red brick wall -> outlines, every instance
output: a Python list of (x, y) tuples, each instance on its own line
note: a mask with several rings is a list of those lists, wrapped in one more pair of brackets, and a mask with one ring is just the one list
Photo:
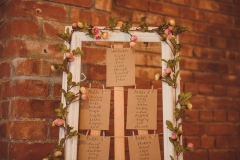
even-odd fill
[[(62, 54), (54, 48), (63, 41), (56, 37), (56, 33), (63, 32), (64, 26), (81, 20), (93, 25), (106, 25), (110, 15), (124, 21), (130, 20), (137, 24), (142, 16), (148, 16), (147, 22), (152, 26), (156, 26), (164, 20), (175, 19), (177, 23), (190, 28), (190, 32), (182, 34), (180, 40), (184, 46), (181, 54), (184, 58), (181, 62), (182, 92), (191, 91), (194, 95), (191, 99), (194, 109), (190, 112), (191, 118), (185, 121), (183, 126), (184, 136), (184, 143), (191, 140), (196, 147), (196, 152), (184, 154), (185, 160), (233, 160), (240, 159), (240, 124), (239, 119), (240, 95), (240, 0), (220, 0), (216, 1), (206, 0), (117, 0), (113, 1), (109, 0), (82, 0), (78, 1), (72, 0), (31, 1), (17, 0), (0, 0), (0, 119), (0, 159), (9, 160), (36, 160), (44, 157), (57, 141), (58, 135), (58, 130), (49, 126), (54, 117), (54, 108), (58, 107), (60, 95), (59, 90), (61, 86), (61, 74), (51, 73), (50, 68), (51, 63), (62, 60)], [(157, 54), (145, 55), (138, 52), (137, 67), (137, 85), (144, 88), (153, 84), (157, 87), (161, 85), (153, 80), (153, 75), (159, 70), (156, 63), (161, 61)], [(90, 80), (105, 80), (105, 60), (100, 57), (105, 54), (104, 49), (93, 49), (85, 48), (87, 52), (95, 52), (95, 56), (87, 55), (83, 60), (83, 69)], [(158, 132), (162, 131), (161, 103), (159, 105)], [(111, 148), (111, 158), (114, 152)], [(158, 99), (161, 101), (161, 94)], [(109, 134), (113, 133), (112, 129)]]

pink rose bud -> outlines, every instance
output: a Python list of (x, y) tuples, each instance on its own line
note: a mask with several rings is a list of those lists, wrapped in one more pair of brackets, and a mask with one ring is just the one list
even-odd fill
[(86, 94), (87, 91), (85, 87), (81, 87), (80, 90), (82, 94)]
[(65, 121), (62, 119), (55, 119), (52, 123), (53, 128), (54, 126), (58, 126), (59, 127), (63, 125)]
[(72, 25), (73, 28), (76, 28), (77, 26), (76, 22), (75, 24), (74, 22)]
[(55, 66), (53, 65), (51, 65), (51, 69), (52, 71), (56, 71), (57, 70)]
[(44, 158), (41, 160), (50, 160), (48, 158)]
[(172, 69), (171, 68), (168, 68), (164, 69), (164, 71), (167, 75), (168, 74), (172, 72)]
[(179, 129), (178, 132), (180, 134), (184, 133), (183, 132), (182, 129)]
[(68, 52), (65, 53), (66, 57), (66, 59), (67, 57), (70, 62), (74, 61), (74, 57), (72, 53)]
[(103, 32), (102, 37), (104, 38), (102, 39), (107, 39), (108, 37), (108, 32)]
[(170, 20), (169, 23), (171, 26), (175, 26), (175, 21), (174, 20)]
[(175, 38), (176, 38), (171, 32), (167, 37), (168, 39)]
[(135, 42), (130, 42), (130, 47), (134, 47), (135, 46)]
[(137, 37), (133, 35), (132, 35), (130, 39), (132, 42), (136, 42), (137, 41)]
[(83, 27), (83, 23), (82, 22), (78, 22), (77, 25), (80, 29), (81, 28)]
[(55, 153), (54, 151), (54, 156), (57, 157), (61, 156), (62, 154), (62, 152), (60, 151), (56, 151)]
[(192, 148), (194, 148), (194, 145), (192, 143), (188, 143), (187, 147)]
[(97, 34), (99, 34), (99, 29), (97, 27), (93, 27), (95, 28), (92, 28), (92, 33), (96, 35)]
[(100, 34), (96, 34), (95, 37), (96, 40), (100, 40), (102, 38)]
[(168, 28), (171, 32), (174, 28), (173, 26), (169, 26)]
[(159, 80), (161, 75), (158, 73), (155, 75), (155, 80)]
[(81, 97), (82, 100), (87, 100), (87, 94), (82, 94)]
[(176, 133), (172, 133), (171, 138), (175, 140), (179, 137), (178, 136)]
[(165, 29), (164, 33), (167, 35), (171, 34), (170, 33), (170, 30), (169, 29)]
[(188, 102), (187, 107), (190, 111), (192, 109), (192, 105), (193, 104), (189, 103)]

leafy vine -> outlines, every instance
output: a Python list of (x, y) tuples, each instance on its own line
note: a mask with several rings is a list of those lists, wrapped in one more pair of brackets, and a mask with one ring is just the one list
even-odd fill
[[(132, 22), (122, 23), (121, 27), (117, 29), (118, 22), (119, 22), (118, 18), (114, 18), (110, 17), (107, 25), (109, 25), (103, 29), (100, 29), (94, 26), (89, 25), (85, 22), (81, 22), (73, 23), (71, 33), (68, 28), (65, 33), (61, 33), (56, 35), (71, 45), (72, 35), (75, 32), (84, 32), (88, 36), (97, 40), (107, 39), (109, 35), (108, 31), (120, 31), (130, 35), (130, 45), (132, 48), (137, 40), (137, 37), (129, 32), (130, 31), (148, 32), (157, 33), (159, 36), (160, 40), (166, 42), (170, 48), (173, 54), (174, 58), (169, 60), (161, 59), (166, 63), (166, 67), (162, 74), (156, 74), (155, 77), (156, 80), (162, 80), (175, 89), (178, 87), (177, 80), (180, 71), (176, 69), (176, 65), (180, 62), (181, 58), (178, 54), (182, 47), (182, 45), (177, 42), (176, 36), (188, 30), (187, 28), (180, 25), (176, 25), (174, 20), (170, 20), (169, 22), (164, 22), (157, 27), (153, 29), (148, 29), (149, 26), (146, 22), (146, 17), (142, 17), (139, 25), (136, 29), (132, 29)], [(84, 52), (79, 48), (71, 51), (66, 45), (61, 45), (57, 48), (66, 56), (61, 64), (52, 64), (51, 68), (53, 72), (54, 71), (59, 71), (67, 73), (67, 90), (61, 89), (61, 91), (64, 96), (65, 100), (65, 104), (61, 103), (60, 104), (59, 108), (55, 109), (56, 115), (56, 119), (52, 123), (52, 127), (57, 126), (61, 128), (64, 132), (64, 136), (49, 154), (42, 160), (64, 160), (64, 148), (66, 140), (79, 135), (79, 133), (67, 124), (66, 118), (68, 113), (68, 109), (71, 104), (77, 101), (86, 100), (87, 98), (86, 89), (80, 85), (80, 82), (76, 82), (72, 81), (72, 74), (69, 70), (69, 64), (74, 61), (74, 55), (84, 55)], [(166, 123), (167, 127), (172, 133), (171, 137), (168, 138), (173, 145), (176, 153), (177, 159), (181, 153), (185, 153), (187, 151), (193, 151), (194, 146), (192, 143), (188, 143), (187, 146), (183, 146), (180, 142), (181, 137), (183, 132), (181, 128), (182, 124), (181, 119), (190, 117), (185, 112), (185, 110), (191, 110), (193, 105), (189, 102), (189, 98), (193, 95), (189, 92), (187, 93), (180, 93), (175, 101), (175, 105), (174, 114), (176, 122), (175, 124), (167, 119)], [(72, 87), (79, 87), (79, 92), (77, 93), (72, 92)], [(174, 160), (173, 156), (170, 154), (171, 160)]]

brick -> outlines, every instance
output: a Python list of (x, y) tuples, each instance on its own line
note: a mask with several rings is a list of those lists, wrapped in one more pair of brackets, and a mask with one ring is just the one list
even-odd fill
[(225, 36), (226, 37), (240, 39), (240, 33), (238, 33), (239, 31), (239, 29), (233, 28), (229, 29), (229, 27), (224, 27), (224, 25), (221, 29), (222, 31), (221, 36)]
[(234, 40), (228, 40), (227, 43), (227, 48), (231, 50), (237, 50), (238, 48), (238, 43), (239, 45), (238, 41)]
[(189, 45), (183, 45), (180, 52), (180, 56), (189, 57), (193, 57), (193, 53), (194, 47), (193, 47)]
[(220, 75), (211, 73), (210, 73), (194, 72), (194, 82), (205, 83), (205, 84), (210, 83), (211, 85), (211, 83), (215, 84), (219, 84), (220, 82)]
[(209, 110), (204, 110), (200, 111), (200, 113), (199, 120), (203, 122), (209, 122), (213, 121), (213, 111)]
[(207, 59), (211, 59), (216, 60), (220, 59), (220, 57), (221, 56), (218, 56), (223, 54), (223, 51), (221, 50), (209, 48), (195, 47), (193, 49), (193, 57), (195, 57)]
[(233, 14), (239, 16), (240, 15), (239, 11), (240, 7), (238, 6), (233, 6)]
[(206, 134), (209, 135), (219, 135), (217, 136), (226, 135), (234, 135), (236, 132), (236, 128), (234, 124), (209, 124), (207, 125), (206, 126)]
[(229, 140), (228, 136), (220, 136), (222, 137), (219, 136), (217, 137), (216, 138), (216, 148), (228, 148), (229, 146)]
[(92, 5), (92, 1), (90, 0), (76, 1), (78, 0), (51, 0), (49, 1), (55, 2), (59, 2), (60, 3), (73, 5), (77, 6), (86, 7), (91, 7)]
[(146, 56), (146, 64), (147, 66), (156, 67), (161, 67), (162, 63), (161, 65), (162, 62), (161, 61), (161, 55), (157, 54), (155, 54), (147, 53)]
[(150, 25), (151, 26), (158, 26), (159, 24), (159, 22), (163, 22), (164, 21), (164, 17), (158, 14), (155, 14), (147, 12), (133, 11), (132, 17), (132, 21), (135, 22), (139, 23), (140, 22), (142, 17), (147, 17), (146, 19), (146, 23)]
[(197, 44), (203, 46), (208, 46), (208, 37), (204, 36), (205, 35), (193, 34), (189, 33), (185, 33), (181, 35), (181, 43), (193, 44)]
[(202, 159), (207, 160), (208, 158), (208, 151), (206, 150), (197, 150), (193, 152), (187, 152), (183, 154), (184, 160), (204, 160)]
[(52, 62), (48, 60), (42, 59), (36, 59), (20, 58), (16, 58), (18, 59), (14, 59), (13, 62), (14, 67), (15, 75), (19, 76), (20, 75), (29, 75), (46, 76), (51, 76), (54, 72), (51, 71), (51, 68)]
[(0, 26), (0, 30), (2, 31), (0, 34), (0, 39), (3, 39), (12, 36), (24, 36), (34, 38), (38, 38), (40, 34), (40, 29), (39, 22), (30, 20), (22, 19), (12, 19), (8, 21), (7, 21)]
[(225, 96), (227, 93), (227, 87), (222, 85), (214, 85), (213, 88), (213, 95), (218, 96)]
[(196, 20), (198, 20), (204, 22), (205, 22), (208, 16), (208, 12), (203, 10), (196, 10)]
[(224, 122), (227, 121), (227, 112), (224, 110), (218, 110), (214, 111), (214, 121), (220, 122)]
[(180, 73), (181, 81), (188, 82), (192, 82), (193, 80), (193, 72), (184, 70), (181, 70)]
[(197, 110), (186, 110), (185, 113), (191, 116), (189, 117), (191, 118), (186, 118), (182, 120), (185, 122), (198, 122), (199, 115), (199, 111)]
[(234, 148), (239, 148), (240, 146), (240, 141), (239, 137), (233, 136), (235, 137), (229, 137), (229, 147)]
[(219, 63), (215, 61), (201, 61), (199, 64), (199, 66), (201, 66), (199, 70), (202, 71), (208, 72), (223, 73), (227, 73), (228, 71), (228, 65), (224, 63)]
[(135, 0), (130, 1), (126, 0), (116, 0), (116, 4), (123, 7), (132, 8), (136, 9), (141, 10), (147, 11), (148, 10), (149, 2), (147, 0), (143, 0), (139, 1)]
[(196, 96), (192, 96), (190, 100), (190, 101), (194, 107), (195, 108), (205, 108), (206, 98), (203, 96), (198, 96), (200, 95)]
[(4, 45), (0, 43), (0, 58), (3, 58), (5, 50), (5, 49)]
[(60, 96), (61, 98), (61, 93), (60, 89), (62, 89), (62, 85), (59, 83), (54, 83), (53, 86), (53, 92), (52, 90), (53, 94), (52, 92), (53, 97), (59, 98)]
[(43, 38), (50, 39), (58, 39), (58, 40), (62, 38), (59, 38), (56, 34), (60, 33), (64, 33), (65, 31), (65, 29), (63, 25), (55, 22), (44, 22), (43, 25), (43, 30), (45, 34), (43, 34)]
[(9, 63), (10, 62), (2, 62), (4, 63), (0, 63), (1, 72), (0, 73), (0, 79), (1, 79), (5, 78), (10, 77), (11, 71), (11, 67)]
[(13, 82), (16, 84), (11, 84), (13, 83), (9, 81), (2, 83), (1, 97), (3, 98), (15, 96), (32, 96), (45, 97), (49, 95), (49, 87), (48, 83), (40, 80), (30, 80), (24, 79), (26, 80), (17, 80)]
[(18, 16), (33, 17), (31, 18), (39, 17), (44, 19), (62, 21), (60, 22), (65, 22), (66, 20), (66, 9), (65, 5), (59, 5), (48, 3), (45, 2), (45, 3), (30, 1), (26, 1), (16, 0), (15, 2), (11, 2), (6, 5), (5, 13), (4, 16), (5, 18), (10, 17)]
[(184, 90), (182, 91), (187, 92), (192, 92), (192, 94), (198, 94), (198, 84), (196, 83), (184, 83)]
[(19, 142), (14, 142), (16, 143), (10, 143), (9, 150), (10, 159), (24, 160), (41, 159), (47, 156), (47, 154), (51, 152), (56, 144), (55, 142), (47, 143), (39, 143), (27, 142), (23, 143)]
[(225, 15), (214, 13), (209, 12), (208, 15), (208, 19), (207, 19), (209, 23), (214, 23), (216, 24), (229, 26), (233, 26), (233, 18), (227, 15)]
[(195, 20), (196, 18), (196, 10), (191, 8), (187, 8), (183, 7), (185, 8), (181, 7), (180, 10), (180, 17), (184, 17), (183, 18)]
[(234, 26), (239, 28), (240, 26), (240, 18), (236, 17), (234, 19)]
[(212, 24), (208, 24), (204, 23), (196, 22), (194, 27), (194, 31), (195, 31), (199, 33), (204, 33), (208, 35), (221, 35), (222, 33), (222, 28), (219, 26), (214, 25)]
[(180, 63), (181, 69), (186, 69), (191, 68), (191, 70), (198, 70), (199, 66), (199, 60), (191, 58), (186, 58), (186, 57), (182, 59), (181, 59)]
[(219, 160), (223, 160), (232, 159), (232, 160), (236, 159), (236, 152), (235, 150), (231, 150), (227, 149), (229, 150), (225, 149), (227, 150), (209, 150), (209, 160), (215, 160), (215, 159)]
[(230, 98), (225, 98), (211, 97), (207, 97), (206, 100), (206, 107), (209, 108), (213, 108), (217, 109), (218, 107), (218, 109), (223, 108), (233, 108), (233, 100)]
[(186, 6), (191, 6), (192, 3), (191, 2), (193, 1), (189, 0), (168, 0), (171, 1), (173, 3), (180, 4)]
[(82, 72), (85, 73), (86, 76), (88, 80), (106, 80), (106, 66), (102, 65), (86, 64), (84, 64), (82, 68)]
[(7, 118), (9, 115), (9, 101), (1, 101), (0, 104), (0, 118)]
[(237, 53), (235, 52), (230, 51), (226, 51), (222, 53), (221, 56), (221, 60), (226, 61), (235, 61), (237, 57)]
[(8, 142), (0, 141), (1, 150), (0, 151), (0, 158), (7, 159), (8, 157), (8, 145), (9, 143)]
[(211, 37), (209, 41), (210, 45), (211, 46), (215, 48), (226, 48), (227, 44), (227, 40), (225, 38)]
[(179, 14), (179, 9), (177, 5), (169, 4), (171, 3), (156, 2), (150, 1), (149, 4), (149, 11), (151, 12), (160, 13), (160, 14), (164, 13), (165, 15), (174, 16), (178, 16)]
[(240, 78), (238, 76), (230, 75), (225, 75), (227, 76), (223, 76), (222, 79), (222, 84), (225, 85), (232, 86), (239, 85), (240, 83)]
[(76, 23), (80, 21), (85, 22), (86, 22), (90, 25), (97, 26), (106, 26), (109, 18), (109, 15), (107, 14), (102, 13), (98, 12), (94, 12), (87, 10), (80, 10), (76, 8), (71, 8), (71, 13), (70, 22), (72, 23)]
[(140, 78), (144, 77), (148, 79), (154, 79), (155, 75), (155, 74), (159, 73), (159, 69), (158, 68), (146, 67), (140, 66), (142, 67), (138, 66), (135, 66), (135, 76), (136, 78)]
[(219, 6), (217, 2), (210, 1), (204, 0), (202, 1), (194, 1), (193, 6), (200, 9), (212, 11), (218, 11), (219, 10)]
[(83, 63), (88, 63), (102, 65), (106, 65), (106, 49), (98, 48), (92, 48), (86, 47), (82, 48), (83, 52), (84, 50), (85, 56), (81, 56), (83, 57), (81, 58)]
[(233, 5), (230, 3), (218, 3), (219, 5), (219, 12), (222, 13), (223, 13), (227, 15), (232, 15), (233, 13)]
[(118, 17), (119, 20), (124, 21), (129, 21), (131, 16), (132, 16), (132, 10), (127, 9), (120, 7), (119, 7), (115, 5), (113, 5), (112, 8), (111, 17)]
[(59, 129), (60, 131), (59, 127), (50, 127), (50, 135), (51, 139), (59, 139)]
[(95, 0), (95, 8), (97, 9), (106, 11), (111, 12), (112, 8), (112, 1), (110, 0)]
[(235, 110), (233, 111), (228, 111), (227, 115), (229, 123), (230, 122), (239, 122), (239, 112)]
[(46, 118), (53, 117), (55, 116), (55, 112), (54, 109), (58, 108), (60, 103), (59, 101), (51, 100), (41, 100), (23, 99), (12, 100), (11, 116), (14, 117), (20, 117), (39, 118)]
[(28, 40), (12, 39), (8, 41), (7, 41), (5, 49), (5, 56), (8, 57), (25, 57), (29, 56), (36, 57), (42, 57), (59, 59), (63, 60), (63, 57), (62, 52), (55, 48), (60, 44), (63, 44), (63, 42), (59, 43), (47, 42), (49, 43), (44, 42)]
[(183, 123), (183, 129), (184, 135), (187, 135), (185, 136), (189, 135), (193, 136), (195, 135), (197, 136), (205, 134), (205, 125), (201, 124), (191, 123)]
[(213, 137), (212, 137), (205, 136), (201, 137), (201, 147), (204, 148), (214, 148), (215, 146), (214, 147), (215, 142), (215, 138)]
[(213, 85), (211, 84), (199, 84), (199, 94), (208, 95), (212, 95), (213, 91)]
[(227, 90), (227, 95), (230, 97), (239, 97), (240, 95), (240, 89), (235, 87), (228, 87)]

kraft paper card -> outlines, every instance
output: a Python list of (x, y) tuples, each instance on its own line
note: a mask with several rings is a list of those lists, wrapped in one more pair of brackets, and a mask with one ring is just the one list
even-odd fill
[(128, 89), (128, 93), (127, 112), (127, 124), (126, 128), (129, 129), (139, 129), (139, 130), (143, 129), (152, 130), (156, 130), (157, 128), (157, 90), (155, 89)]
[(89, 129), (98, 130), (108, 130), (109, 128), (110, 105), (110, 98), (111, 90), (105, 89), (100, 89), (92, 88), (87, 91), (88, 99), (84, 101), (83, 102), (80, 108), (80, 129), (85, 130), (91, 130)]
[(80, 142), (78, 151), (78, 159), (81, 160), (108, 160), (109, 158), (110, 141), (110, 137), (96, 136), (89, 136), (85, 137), (85, 135), (80, 135)]
[(133, 137), (133, 136), (128, 137), (129, 150), (130, 156), (130, 160), (161, 160), (160, 151), (159, 141), (158, 134), (155, 135), (151, 134), (149, 135), (138, 135)]
[(107, 69), (106, 86), (112, 86), (110, 87), (117, 86), (126, 86), (135, 85), (135, 61), (134, 50), (130, 48), (116, 48), (112, 49), (107, 49), (107, 54), (106, 61)]

